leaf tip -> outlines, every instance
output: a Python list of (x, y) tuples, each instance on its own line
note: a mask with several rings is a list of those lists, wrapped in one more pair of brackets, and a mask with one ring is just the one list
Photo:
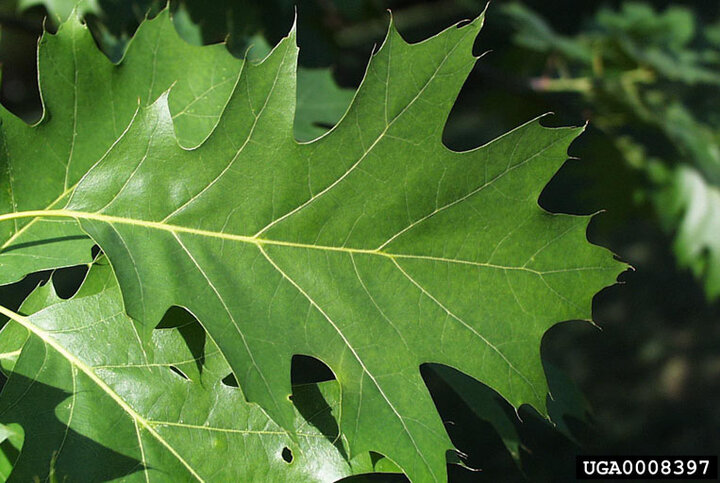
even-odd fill
[(386, 11), (389, 17), (388, 30), (390, 30), (396, 28), (395, 26), (395, 22), (392, 10), (389, 7)]
[(383, 49), (389, 42), (392, 37), (398, 37), (405, 42), (397, 27), (395, 19), (391, 9), (386, 9), (389, 18), (388, 23), (387, 32), (385, 37), (382, 43), (378, 49), (373, 49), (378, 51)]
[(294, 6), (293, 22), (289, 32), (288, 37), (295, 38), (296, 35), (297, 25), (298, 14), (297, 5)]
[[(489, 6), (489, 2), (483, 10), (479, 15), (472, 19), (466, 19), (459, 22), (455, 25), (456, 28), (461, 29), (470, 29), (473, 34), (473, 37), (476, 37), (484, 25), (485, 20), (486, 12)], [(475, 58), (479, 58), (483, 55), (487, 54), (489, 52), (485, 52), (480, 56)]]

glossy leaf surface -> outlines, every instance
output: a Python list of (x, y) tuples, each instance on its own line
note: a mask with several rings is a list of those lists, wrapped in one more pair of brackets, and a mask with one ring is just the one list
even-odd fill
[(120, 478), (126, 481), (332, 481), (356, 473), (374, 471), (370, 455), (360, 455), (350, 463), (337, 437), (336, 409), (338, 393), (335, 381), (296, 388), (294, 428), (295, 441), (257, 406), (246, 403), (240, 390), (223, 382), (230, 370), (220, 353), (195, 320), (178, 311), (169, 312), (162, 327), (152, 333), (153, 355), (143, 350), (129, 318), (124, 315), (119, 291), (107, 261), (102, 261), (93, 267), (80, 292), (71, 301), (60, 300), (50, 283), (37, 289), (23, 306), (23, 311), (35, 312), (28, 317), (6, 313), (15, 319), (2, 330), (3, 343), (20, 342), (12, 363), (4, 359), (3, 369), (10, 377), (0, 396), (0, 416), (2, 435), (13, 440), (19, 424), (26, 436), (16, 462), (1, 460), (3, 472), (14, 464), (13, 481), (30, 481), (52, 476), (61, 481), (103, 481)]
[(352, 454), (373, 449), (395, 461), (414, 481), (445, 480), (445, 451), (452, 447), (418, 371), (422, 362), (436, 362), (455, 367), (492, 387), (515, 406), (528, 402), (545, 414), (546, 383), (539, 355), (541, 335), (554, 323), (569, 319), (589, 319), (593, 293), (614, 281), (622, 266), (606, 251), (586, 242), (587, 217), (549, 214), (536, 205), (541, 189), (566, 158), (567, 147), (581, 129), (547, 129), (533, 121), (478, 149), (461, 153), (449, 151), (440, 141), (444, 123), (465, 78), (477, 59), (470, 52), (483, 17), (461, 27), (453, 27), (420, 44), (408, 45), (392, 27), (382, 47), (372, 59), (365, 78), (347, 114), (331, 132), (311, 143), (298, 145), (293, 136), (297, 47), (292, 32), (262, 64), (246, 64), (216, 129), (202, 145), (190, 150), (179, 147), (165, 96), (139, 113), (109, 153), (85, 176), (66, 208), (48, 215), (76, 218), (107, 254), (117, 274), (126, 307), (145, 340), (170, 305), (183, 306), (197, 316), (228, 361), (248, 400), (258, 402), (278, 424), (292, 431), (294, 418), (289, 373), (291, 356), (302, 353), (322, 360), (335, 372), (342, 391), (340, 428)]

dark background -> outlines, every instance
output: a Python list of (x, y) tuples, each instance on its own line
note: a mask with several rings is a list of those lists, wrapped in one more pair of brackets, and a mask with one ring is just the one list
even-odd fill
[[(503, 12), (506, 1), (496, 0), (489, 6), (485, 27), (476, 44), (477, 54), (489, 51), (477, 64), (460, 95), (445, 132), (445, 144), (454, 149), (473, 148), (541, 114), (552, 111), (556, 114), (543, 122), (549, 125), (581, 125), (590, 120), (587, 131), (571, 146), (570, 154), (580, 159), (568, 161), (543, 192), (539, 203), (550, 211), (585, 214), (606, 210), (593, 219), (588, 236), (593, 243), (604, 245), (635, 268), (620, 277), (621, 284), (605, 289), (594, 298), (594, 319), (601, 330), (581, 321), (558, 324), (543, 339), (542, 356), (565, 371), (581, 390), (593, 411), (586, 421), (567, 418), (574, 442), (538, 417), (531, 408), (520, 407), (522, 446), (520, 468), (510, 457), (492, 428), (474, 415), (461, 400), (428, 373), (426, 378), (456, 446), (468, 455), (467, 465), (484, 469), (474, 474), (455, 466), (450, 469), (451, 481), (561, 481), (574, 477), (574, 455), (580, 452), (620, 454), (720, 454), (720, 303), (709, 302), (698, 280), (678, 265), (672, 250), (672, 230), (663, 229), (646, 195), (654, 189), (644, 174), (631, 167), (602, 130), (593, 124), (593, 109), (581, 97), (567, 94), (550, 95), (532, 89), (529, 80), (546, 72), (549, 56), (520, 46), (513, 40), (517, 28)], [(373, 47), (383, 40), (391, 8), (399, 30), (408, 41), (419, 41), (460, 20), (480, 14), (485, 4), (474, 1), (360, 1), (303, 0), (297, 2), (300, 64), (309, 67), (332, 67), (337, 83), (351, 89), (359, 84)], [(2, 103), (30, 121), (38, 117), (40, 107), (36, 84), (35, 47), (46, 11), (40, 6), (18, 14), (13, 1), (0, 0), (0, 58), (3, 64)], [(293, 2), (278, 0), (258, 3), (186, 1), (192, 19), (202, 25), (205, 42), (216, 42), (231, 34), (229, 46), (237, 54), (243, 53), (245, 34), (260, 32), (273, 44), (288, 31), (294, 18)], [(600, 6), (618, 8), (622, 2), (525, 0), (524, 4), (539, 13), (559, 34), (574, 35), (587, 27)], [(102, 2), (104, 14), (89, 19), (91, 26), (104, 25), (115, 32), (132, 31), (152, 1)], [(693, 10), (698, 26), (720, 19), (720, 1), (645, 1), (660, 11), (670, 5), (684, 5)], [(27, 284), (3, 289), (3, 298), (20, 298)], [(66, 276), (72, 286), (73, 273)]]

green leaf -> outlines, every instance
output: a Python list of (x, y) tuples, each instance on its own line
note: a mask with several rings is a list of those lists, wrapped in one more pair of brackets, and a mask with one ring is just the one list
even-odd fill
[[(77, 182), (122, 134), (139, 106), (153, 101), (172, 85), (173, 89), (169, 102), (178, 138), (184, 145), (192, 146), (202, 141), (213, 128), (238, 76), (242, 62), (232, 57), (222, 45), (203, 47), (192, 46), (179, 39), (166, 10), (156, 18), (143, 24), (130, 44), (122, 64), (114, 65), (98, 50), (87, 28), (74, 16), (60, 27), (57, 35), (44, 34), (39, 44), (38, 59), (40, 87), (44, 108), (43, 120), (31, 127), (0, 106), (2, 127), (0, 157), (0, 209), (5, 212), (33, 209), (47, 209), (64, 205)], [(14, 282), (29, 272), (73, 264), (90, 262), (91, 242), (72, 220), (41, 221), (17, 220), (0, 225), (0, 283)]]
[[(6, 323), (0, 331), (0, 369), (6, 377), (9, 377), (20, 354), (23, 346), (27, 340), (29, 334), (20, 324)], [(55, 291), (52, 284), (46, 284), (36, 287), (23, 302), (19, 309), (20, 314), (29, 315), (62, 301)]]
[(529, 402), (545, 415), (546, 383), (538, 349), (545, 330), (561, 320), (590, 318), (593, 293), (613, 282), (622, 267), (607, 251), (587, 243), (585, 232), (590, 218), (546, 213), (536, 203), (542, 188), (565, 160), (567, 147), (581, 129), (547, 129), (533, 121), (480, 148), (457, 154), (441, 143), (443, 126), (463, 82), (475, 63), (471, 48), (483, 21), (482, 16), (463, 26), (455, 26), (421, 43), (408, 45), (392, 26), (381, 49), (375, 54), (351, 107), (335, 129), (312, 143), (297, 144), (293, 135), (297, 49), (292, 31), (261, 64), (246, 63), (216, 129), (199, 147), (184, 150), (178, 143), (166, 95), (147, 108), (141, 107), (121, 137), (83, 179), (65, 209), (23, 212), (0, 217), (8, 221), (33, 216), (77, 219), (109, 257), (122, 290), (124, 305), (149, 351), (152, 329), (171, 306), (186, 307), (200, 321), (225, 357), (248, 400), (259, 403), (278, 424), (293, 433), (297, 416), (289, 400), (291, 356), (302, 353), (322, 360), (335, 372), (341, 388), (340, 429), (351, 456), (371, 450), (389, 457), (414, 481), (445, 481), (445, 451), (453, 449), (418, 370), (421, 363), (434, 362), (452, 366), (492, 387), (515, 406)]
[(465, 153), (452, 153), (439, 142), (445, 118), (475, 58), (469, 53), (483, 17), (461, 28), (453, 27), (421, 44), (407, 45), (392, 27), (382, 48), (374, 57), (349, 113), (332, 132), (314, 143), (297, 145), (292, 134), (296, 55), (293, 32), (261, 65), (247, 65), (214, 133), (194, 151), (178, 147), (165, 97), (137, 114), (125, 134), (83, 180), (66, 209), (54, 214), (76, 217), (110, 258), (119, 280), (128, 312), (147, 334), (171, 305), (183, 306), (198, 317), (229, 362), (247, 398), (260, 403), (277, 422), (291, 431), (295, 414), (290, 403), (289, 367), (292, 354), (307, 354), (323, 360), (336, 373), (343, 393), (341, 429), (353, 453), (373, 449), (391, 458), (414, 480), (445, 480), (444, 452), (452, 447), (419, 374), (420, 362), (437, 362), (453, 366), (490, 385), (513, 404), (531, 403), (544, 413), (547, 388), (538, 354), (543, 332), (560, 320), (589, 317), (592, 294), (613, 281), (620, 267), (605, 250), (589, 245), (584, 238), (588, 218), (547, 214), (535, 202), (547, 179), (564, 162), (566, 148), (579, 129), (545, 129), (534, 121), (481, 148)]
[[(202, 142), (214, 128), (240, 72), (243, 62), (231, 56), (223, 45), (196, 47), (181, 41), (166, 10), (154, 19), (143, 23), (129, 45), (122, 61), (115, 65), (99, 52), (87, 28), (74, 16), (60, 27), (57, 35), (43, 34), (38, 51), (40, 89), (44, 106), (44, 117), (37, 125), (29, 126), (1, 107), (0, 156), (0, 209), (5, 212), (32, 209), (48, 209), (64, 205), (77, 182), (118, 138), (133, 116), (139, 102), (143, 105), (153, 101), (172, 85), (169, 105), (178, 139), (183, 146), (194, 146)], [(13, 282), (34, 271), (89, 262), (92, 243), (72, 220), (39, 221), (18, 220), (0, 225), (0, 285)], [(300, 140), (307, 141), (324, 133), (327, 126), (336, 123), (353, 97), (351, 91), (336, 87), (328, 71), (301, 71), (302, 85), (296, 124), (296, 134)]]
[(53, 21), (64, 20), (71, 16), (73, 11), (77, 11), (79, 14), (96, 13), (100, 11), (100, 7), (97, 0), (18, 0), (18, 9), (23, 10), (38, 5), (44, 5), (50, 15), (50, 17)]
[(668, 137), (674, 144), (685, 162), (673, 168), (666, 166), (652, 166), (661, 173), (653, 173), (658, 180), (658, 190), (654, 198), (657, 213), (666, 229), (675, 236), (674, 249), (680, 266), (689, 268), (698, 279), (702, 281), (708, 298), (714, 300), (720, 298), (720, 221), (720, 206), (720, 130), (695, 118), (691, 110), (676, 102), (669, 104), (657, 121)]
[[(0, 434), (14, 442), (24, 429), (25, 442), (12, 474), (16, 482), (47, 478), (50, 472), (61, 481), (102, 481), (110, 479), (180, 481), (199, 479), (212, 481), (331, 481), (356, 473), (373, 471), (370, 455), (361, 455), (349, 463), (337, 438), (337, 423), (333, 414), (339, 398), (335, 381), (296, 388), (294, 427), (295, 441), (257, 406), (246, 403), (240, 390), (221, 382), (230, 371), (221, 354), (194, 319), (171, 314), (153, 334), (154, 355), (145, 353), (124, 311), (116, 283), (107, 262), (94, 265), (80, 292), (71, 301), (56, 300), (29, 318), (1, 309), (14, 320), (6, 327), (21, 327), (28, 335), (0, 398), (0, 422)], [(36, 303), (53, 292), (51, 282), (32, 294)], [(282, 458), (285, 447), (293, 454), (291, 464)], [(7, 467), (0, 457), (0, 469)]]
[(571, 418), (579, 422), (590, 424), (590, 420), (588, 416), (592, 415), (592, 409), (580, 389), (566, 372), (557, 366), (549, 362), (545, 362), (546, 374), (549, 382), (550, 390), (552, 397), (548, 404), (548, 410), (550, 418), (560, 432), (572, 440), (579, 443), (568, 424), (568, 420)]
[(720, 298), (720, 228), (720, 187), (709, 182), (698, 170), (682, 165), (666, 173), (668, 180), (658, 192), (655, 201), (662, 219), (668, 228), (675, 231), (674, 249), (680, 265), (690, 268), (694, 275), (703, 280), (708, 297), (715, 300)]
[[(522, 442), (516, 426), (521, 421), (517, 414), (512, 414), (505, 410), (507, 406), (496, 393), (483, 384), (447, 366), (433, 365), (431, 370), (458, 396), (477, 417), (489, 423), (495, 430), (516, 463), (521, 464), (520, 449)], [(567, 425), (566, 417), (571, 417), (579, 421), (587, 422), (590, 411), (589, 405), (578, 388), (566, 373), (552, 363), (544, 361), (545, 371), (549, 386), (547, 407), (549, 419), (559, 431), (575, 442), (575, 436)]]
[(310, 141), (322, 135), (340, 119), (347, 109), (353, 99), (353, 91), (340, 88), (336, 85), (329, 70), (323, 69), (305, 69), (299, 68), (297, 73), (298, 88), (296, 112), (295, 135), (299, 141)]
[(674, 238), (673, 247), (679, 266), (690, 269), (693, 274), (703, 285), (707, 297), (711, 302), (720, 298), (720, 220), (717, 215), (720, 205), (720, 131), (713, 127), (695, 118), (688, 108), (673, 101), (656, 113), (653, 121), (673, 145), (675, 149), (671, 156), (681, 160), (675, 167), (649, 154), (649, 148), (627, 137), (619, 138), (615, 143), (629, 162), (646, 171), (655, 188), (649, 197), (655, 205), (655, 211), (662, 227)]
[(545, 52), (558, 52), (570, 59), (585, 63), (591, 63), (593, 59), (593, 49), (583, 42), (567, 38), (555, 32), (546, 20), (535, 12), (522, 4), (513, 2), (503, 5), (500, 11), (510, 19), (517, 31), (514, 36), (515, 43), (530, 50)]
[(582, 93), (594, 125), (605, 132), (631, 168), (644, 170), (649, 182), (638, 194), (655, 202), (656, 222), (675, 238), (674, 248), (679, 266), (689, 268), (702, 285), (710, 302), (720, 297), (720, 255), (717, 194), (720, 190), (720, 125), (716, 114), (717, 106), (709, 100), (718, 98), (720, 58), (717, 49), (708, 48), (716, 41), (716, 27), (697, 25), (692, 9), (674, 5), (660, 11), (646, 4), (629, 2), (616, 11), (604, 7), (597, 12), (591, 27), (570, 38), (558, 34), (536, 13), (516, 3), (502, 9), (520, 28), (514, 40), (523, 47), (549, 54), (548, 64), (557, 66), (555, 76), (550, 72), (530, 81), (534, 89), (550, 92)]
[[(329, 69), (313, 69), (298, 67), (297, 72), (297, 99), (294, 129), (295, 136), (298, 141), (310, 141), (322, 135), (338, 122), (345, 112), (353, 99), (354, 91), (338, 87), (333, 78)], [(272, 48), (263, 37), (258, 35), (248, 39), (247, 61), (261, 61), (271, 52)]]
[(504, 410), (497, 394), (484, 385), (473, 379), (461, 373), (446, 366), (436, 365), (431, 368), (451, 390), (455, 392), (474, 414), (479, 418), (491, 424), (515, 461), (519, 463), (521, 439), (514, 422)]
[(13, 468), (15, 462), (24, 442), (24, 432), (20, 426), (16, 424), (12, 424), (6, 425), (0, 424), (0, 477), (4, 481), (8, 480)]

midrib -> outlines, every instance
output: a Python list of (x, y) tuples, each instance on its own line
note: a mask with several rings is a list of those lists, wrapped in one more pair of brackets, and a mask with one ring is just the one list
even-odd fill
[(36, 210), (11, 213), (4, 215), (0, 215), (0, 222), (21, 218), (35, 218), (50, 217), (97, 221), (113, 225), (118, 224), (142, 227), (176, 234), (181, 233), (251, 244), (259, 247), (266, 246), (277, 246), (354, 254), (363, 254), (379, 256), (391, 259), (413, 259), (453, 263), (506, 270), (515, 270), (524, 271), (541, 275), (541, 272), (526, 267), (514, 266), (508, 266), (468, 260), (438, 257), (426, 255), (393, 253), (377, 249), (352, 248), (301, 243), (278, 240), (206, 230), (152, 221), (140, 220), (97, 213), (61, 209), (59, 210)]

